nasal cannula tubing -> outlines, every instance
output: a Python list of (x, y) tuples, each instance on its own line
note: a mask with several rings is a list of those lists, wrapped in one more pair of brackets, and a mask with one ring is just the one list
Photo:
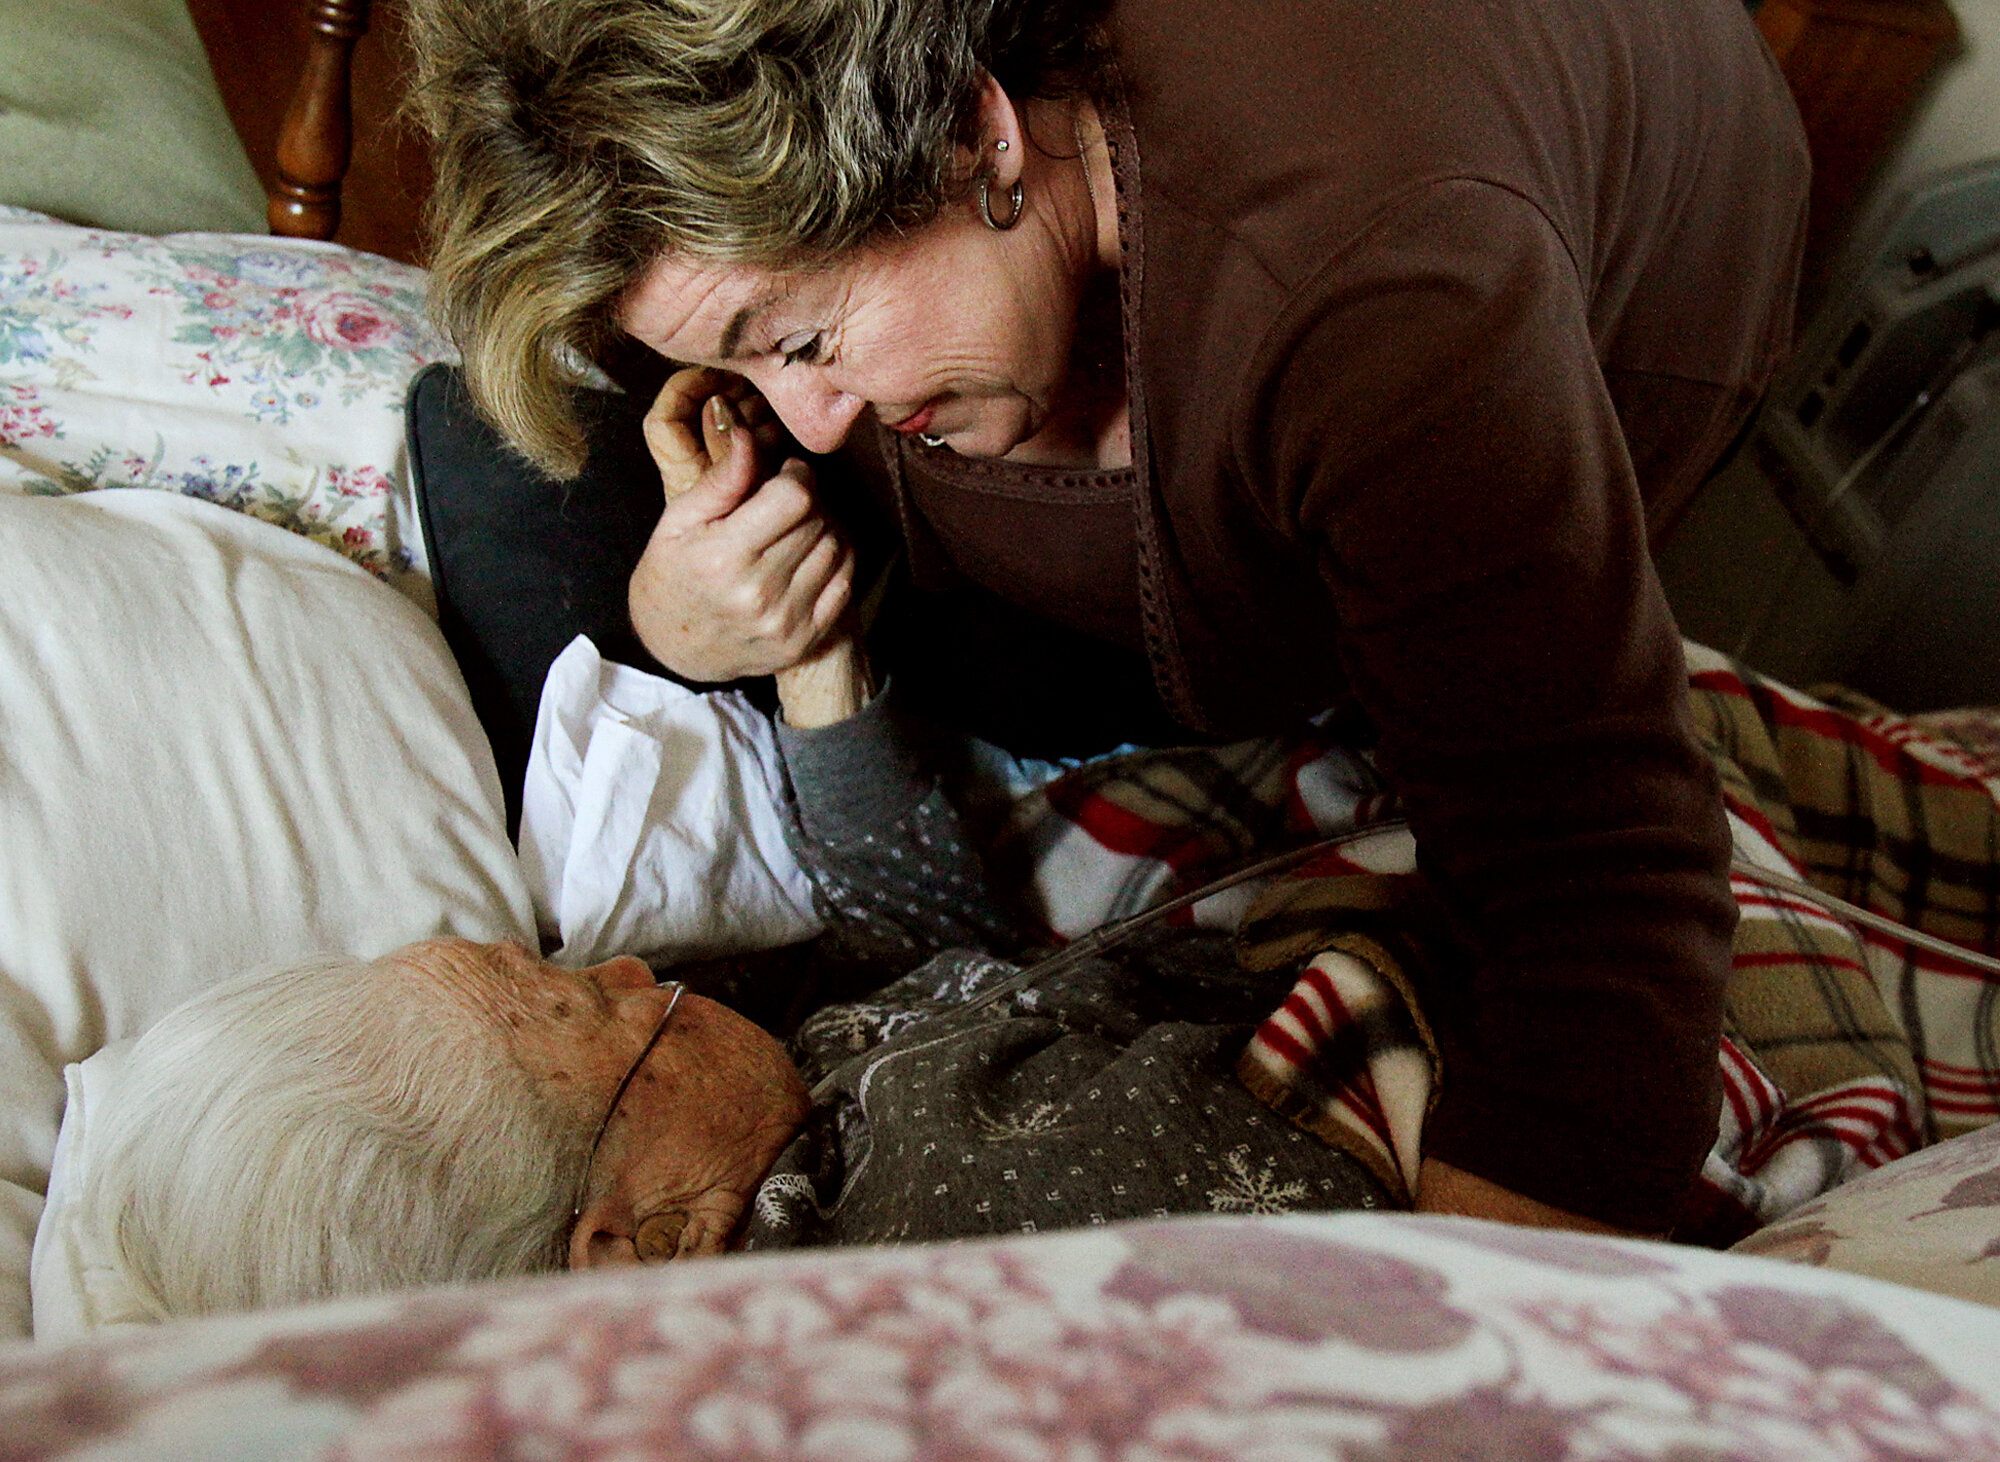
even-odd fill
[[(1408, 823), (1391, 819), (1262, 860), (1152, 908), (1085, 934), (962, 1007), (964, 1011), (979, 1008), (1035, 983), (1044, 976), (1113, 947), (1145, 927), (1230, 888), (1305, 863), (1318, 856), (1389, 831), (1407, 830)], [(1902, 942), (1994, 974), (2000, 974), (2000, 959), (1914, 929), (1828, 893), (1806, 882), (1766, 870), (1737, 857), (1731, 859), (1732, 874), (1814, 903), (1835, 918), (1882, 932)]]
[[(1026, 967), (950, 1013), (958, 1018), (1029, 988), (1050, 975), (1118, 945), (1146, 927), (1217, 894), (1260, 877), (1285, 871), (1321, 855), (1388, 832), (1408, 829), (1406, 821), (1388, 820), (1263, 859), (1144, 911), (1086, 933), (1054, 953)], [(1999, 976), (2000, 959), (1914, 929), (1828, 893), (1808, 883), (1758, 867), (1739, 857), (1731, 858), (1732, 874), (1812, 903), (1838, 920), (1875, 930), (1901, 942)], [(832, 1075), (819, 1085), (828, 1087)]]

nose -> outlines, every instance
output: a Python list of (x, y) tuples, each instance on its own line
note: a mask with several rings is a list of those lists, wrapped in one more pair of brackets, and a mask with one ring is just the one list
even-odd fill
[(623, 956), (591, 967), (581, 972), (594, 979), (605, 991), (651, 989), (657, 984), (652, 971), (642, 960), (629, 956)]
[(866, 403), (865, 398), (837, 389), (807, 367), (779, 371), (759, 384), (766, 399), (795, 440), (810, 453), (829, 453), (842, 446)]

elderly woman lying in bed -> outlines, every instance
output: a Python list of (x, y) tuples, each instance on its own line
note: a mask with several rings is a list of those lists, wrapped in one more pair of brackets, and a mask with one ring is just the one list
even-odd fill
[[(1246, 970), (1222, 935), (1166, 928), (981, 1006), (978, 998), (1008, 978), (1020, 935), (990, 897), (953, 810), (900, 731), (892, 698), (872, 698), (852, 644), (839, 640), (779, 677), (796, 846), (827, 916), (825, 1003), (782, 1046), (754, 1023), (627, 960), (567, 972), (515, 948), (432, 940), (365, 964), (322, 964), (221, 986), (158, 1024), (133, 1051), (120, 1096), (96, 1111), (84, 1211), (144, 1309), (166, 1315), (434, 1281), (789, 1245), (963, 1236), (1183, 1211), (1383, 1206), (1413, 1165), (1399, 1142), (1388, 1167), (1306, 1134), (1262, 1104), (1236, 1075), (1250, 1030), (1289, 992), (1296, 962)], [(1970, 944), (1991, 933), (1978, 892), (2000, 839), (1994, 784), (1940, 751), (1809, 705), (1704, 653), (1696, 713), (1745, 814), (1781, 843), (1789, 827), (1844, 828), (1872, 848), (1817, 861), (1872, 870), (1839, 889), (1876, 905), (1885, 884), (1901, 917)], [(1785, 970), (1804, 970), (1816, 989), (1836, 952), (1797, 947), (1779, 969), (1757, 939), (1804, 937), (1789, 915), (1738, 931), (1753, 944), (1729, 991), (1737, 1037), (1792, 1095), (1810, 1097), (1843, 1060), (1869, 1076), (1898, 1071), (1911, 1133), (1931, 1128), (1909, 1050), (1954, 1053), (1986, 1041), (1984, 1018), (1897, 1033), (1860, 963), (1838, 993), (1847, 1050), (1809, 1041), (1808, 1069), (1790, 1070), (1803, 1019)], [(648, 423), (670, 494), (733, 445), (685, 418)], [(1723, 1173), (1749, 1221), (1767, 1221), (1814, 1190), (1760, 1199)], [(1933, 869), (1928, 904), (1912, 903), (1910, 866)], [(1923, 1016), (1927, 998), (1905, 968), (1907, 1020)], [(1969, 895), (1934, 874), (1946, 865), (1966, 872)], [(1921, 829), (1896, 820), (1921, 805)]]
[(1232, 1073), (1250, 1028), (1285, 996), (1292, 974), (1245, 975), (1223, 936), (1183, 928), (1128, 945), (975, 1012), (962, 1007), (1014, 968), (986, 951), (1015, 947), (949, 805), (906, 749), (889, 699), (828, 725), (780, 727), (796, 798), (795, 846), (823, 896), (836, 979), (878, 985), (861, 998), (822, 1006), (785, 1047), (745, 1018), (626, 959), (570, 972), (512, 946), (430, 940), (365, 964), (323, 964), (226, 983), (168, 1016), (135, 1046), (118, 1101), (99, 1115), (85, 1212), (110, 1216), (104, 1235), (144, 1306), (160, 1314), (203, 1312), (442, 1280), (718, 1253), (728, 1248), (953, 1237), (1221, 1208), (1379, 1206), (1388, 1195), (1359, 1160), (1294, 1128), (1249, 1094)]
[[(1013, 968), (987, 951), (1014, 947), (949, 806), (898, 735), (892, 698), (827, 723), (779, 728), (795, 791), (795, 841), (831, 920), (832, 998), (793, 1035), (789, 1052), (752, 1023), (625, 960), (569, 973), (511, 947), (429, 941), (368, 964), (326, 964), (224, 986), (171, 1016), (142, 1039), (110, 1101), (94, 1106), (83, 1223), (135, 1299), (120, 1314), (232, 1308), (332, 1292), (758, 1247), (969, 1235), (1166, 1212), (1381, 1205), (1412, 1166), (1399, 1142), (1389, 1169), (1307, 1135), (1254, 1100), (1236, 1053), (1288, 988), (1296, 961), (1243, 970), (1220, 935), (1168, 928), (973, 1009)], [(1950, 1084), (1930, 1107), (1913, 1053), (1953, 1071), (1991, 1071), (1992, 1011), (1965, 1008), (1966, 970), (1891, 938), (1879, 965), (1837, 924), (1768, 898), (1751, 908), (1730, 993), (1735, 1042), (1723, 1068), (1763, 1066), (1776, 1082), (1771, 1132), (1723, 1130), (1682, 1233), (1726, 1243), (1857, 1171), (1817, 1159), (1879, 1144), (1874, 1161), (1983, 1120)], [(1876, 729), (1702, 654), (1696, 708), (1755, 834), (1806, 851), (1825, 884), (1965, 944), (1988, 946), (2000, 815), (1994, 783), (1907, 722)], [(1766, 1138), (1856, 1078), (1887, 1104), (1870, 1141), (1803, 1122), (1794, 1162), (1774, 1162)], [(1426, 1004), (1449, 991), (1425, 960), (1430, 921), (1407, 921), (1407, 972)], [(1349, 879), (1334, 874), (1277, 889), (1320, 897)], [(1267, 924), (1291, 921), (1309, 905), (1281, 900)], [(1920, 899), (1910, 872), (1931, 871)]]
[[(1252, 1027), (1286, 995), (1292, 973), (1243, 974), (1225, 937), (1182, 928), (975, 1010), (960, 1009), (1009, 975), (1021, 935), (991, 897), (953, 809), (913, 753), (889, 699), (872, 698), (859, 649), (839, 635), (779, 676), (782, 745), (796, 802), (792, 839), (822, 903), (821, 989), (860, 994), (822, 1006), (784, 1046), (752, 1021), (627, 959), (567, 971), (515, 947), (434, 939), (366, 963), (334, 961), (229, 981), (168, 1015), (132, 1049), (117, 1098), (95, 1116), (83, 1212), (143, 1309), (162, 1315), (226, 1310), (437, 1281), (718, 1253), (728, 1248), (953, 1237), (1237, 1206), (1347, 1208), (1389, 1201), (1364, 1163), (1295, 1129), (1246, 1091), (1232, 1071)], [(674, 409), (677, 391), (712, 388), (701, 372), (671, 382), (647, 430), (670, 497), (745, 443), (703, 413), (699, 438)], [(767, 414), (740, 400), (761, 446)]]

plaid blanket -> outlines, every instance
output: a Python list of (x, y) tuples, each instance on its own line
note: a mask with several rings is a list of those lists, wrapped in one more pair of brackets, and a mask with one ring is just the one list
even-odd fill
[[(1788, 876), (1918, 930), (1986, 952), (2000, 948), (2000, 714), (1969, 711), (1906, 719), (1846, 692), (1799, 693), (1690, 643), (1692, 709), (1722, 777), (1738, 869), (1732, 885), (1742, 911), (1718, 1057), (1725, 1097), (1719, 1134), (1675, 1234), (1689, 1241), (1726, 1245), (1862, 1171), (2000, 1116), (2000, 977), (1841, 918), (1813, 900), (1758, 882), (1758, 871)], [(1311, 730), (1296, 737), (1134, 754), (1089, 764), (1018, 804), (1001, 841), (1002, 858), (1023, 871), (1035, 914), (1060, 939), (1198, 886), (1229, 866), (1288, 841), (1377, 829), (1283, 876), (1209, 899), (1181, 918), (1236, 928), (1240, 958), (1253, 969), (1303, 965), (1292, 994), (1259, 1028), (1238, 1064), (1245, 1085), (1297, 1124), (1359, 1155), (1406, 1200), (1415, 1183), (1423, 1120), (1443, 1079), (1410, 973), (1439, 956), (1424, 940), (1425, 887), (1391, 797), (1364, 759)]]

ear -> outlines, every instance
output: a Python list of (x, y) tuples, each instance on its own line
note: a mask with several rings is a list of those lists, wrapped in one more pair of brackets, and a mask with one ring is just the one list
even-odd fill
[(701, 1195), (690, 1208), (672, 1208), (635, 1221), (631, 1210), (612, 1194), (586, 1208), (571, 1235), (568, 1266), (573, 1270), (664, 1263), (680, 1258), (726, 1252), (727, 1241), (743, 1208), (741, 1201), (718, 1191)]
[(636, 1230), (629, 1208), (611, 1193), (586, 1206), (571, 1231), (568, 1247), (568, 1265), (571, 1270), (634, 1265), (641, 1263), (636, 1244)]
[(955, 149), (964, 178), (971, 179), (991, 175), (1000, 190), (1007, 190), (1022, 176), (1026, 135), (1020, 110), (990, 73), (985, 73), (968, 130), (970, 136)]
[(639, 1223), (633, 1244), (640, 1262), (649, 1264), (669, 1261), (681, 1255), (690, 1215), (682, 1209), (651, 1215)]

